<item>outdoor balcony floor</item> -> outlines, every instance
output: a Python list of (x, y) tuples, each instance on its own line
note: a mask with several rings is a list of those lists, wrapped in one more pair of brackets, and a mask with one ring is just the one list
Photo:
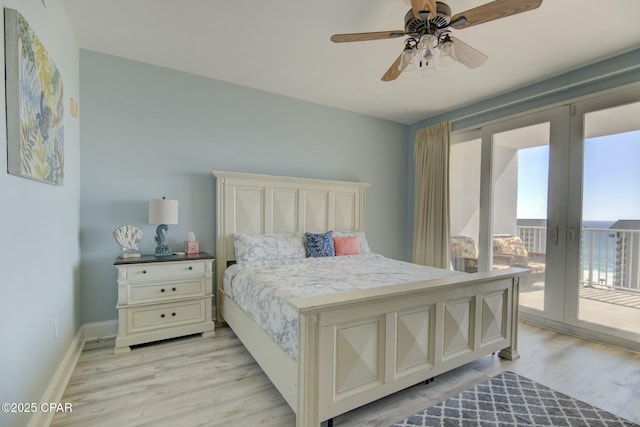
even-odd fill
[[(614, 290), (591, 287), (581, 287), (579, 305), (579, 320), (587, 321), (636, 333), (640, 333), (640, 293)], [(524, 280), (520, 289), (520, 302), (521, 306), (539, 309), (543, 309), (544, 291), (541, 282), (528, 284)]]

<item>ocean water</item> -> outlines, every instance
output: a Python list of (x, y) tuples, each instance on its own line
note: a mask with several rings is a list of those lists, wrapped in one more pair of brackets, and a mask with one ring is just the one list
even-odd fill
[[(618, 220), (599, 221), (585, 220), (582, 224), (581, 259), (582, 281), (610, 286), (614, 285), (614, 281), (625, 280), (616, 269), (620, 270), (622, 260), (618, 258), (621, 253), (618, 247), (620, 240), (617, 232), (610, 229)], [(519, 227), (536, 226), (544, 226), (544, 220), (519, 219)], [(628, 240), (635, 247), (640, 237), (636, 230), (635, 234), (627, 234)]]
[[(592, 229), (597, 229), (597, 231), (583, 231), (582, 252), (582, 262), (583, 270), (588, 270), (591, 261), (594, 269), (601, 273), (613, 273), (615, 266), (615, 254), (616, 244), (615, 233), (604, 231), (604, 229), (609, 229), (616, 221), (612, 220), (610, 221), (583, 221), (583, 228)], [(591, 251), (593, 251), (593, 256), (591, 259)], [(591, 241), (593, 238), (593, 246)]]

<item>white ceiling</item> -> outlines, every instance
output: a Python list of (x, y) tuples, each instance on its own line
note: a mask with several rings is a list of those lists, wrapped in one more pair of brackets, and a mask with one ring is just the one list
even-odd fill
[[(383, 82), (379, 79), (403, 49), (402, 39), (335, 44), (328, 39), (332, 34), (403, 29), (404, 14), (410, 9), (408, 0), (326, 0), (312, 2), (308, 0), (62, 0), (81, 48), (149, 63), (308, 101), (407, 124), (593, 63), (640, 47), (640, 0), (544, 0), (539, 9), (454, 32), (455, 36), (489, 56), (489, 60), (481, 67), (471, 70), (458, 63), (446, 69), (442, 68), (435, 77), (423, 78), (416, 72), (405, 73), (393, 82)], [(454, 14), (488, 2), (488, 0), (447, 0)]]

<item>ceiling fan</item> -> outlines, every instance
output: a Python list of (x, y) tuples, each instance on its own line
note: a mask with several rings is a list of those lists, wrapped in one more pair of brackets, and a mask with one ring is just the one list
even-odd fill
[(543, 0), (498, 0), (452, 15), (451, 9), (446, 3), (434, 0), (411, 0), (412, 9), (407, 12), (404, 19), (405, 25), (404, 30), (369, 32), (365, 33), (337, 34), (331, 35), (331, 40), (336, 43), (365, 41), (406, 37), (404, 50), (382, 77), (383, 82), (395, 80), (404, 71), (419, 67), (424, 75), (434, 74), (435, 70), (435, 55), (439, 52), (441, 66), (456, 60), (470, 68), (475, 68), (486, 62), (487, 56), (451, 34), (451, 29), (458, 30), (539, 8)]

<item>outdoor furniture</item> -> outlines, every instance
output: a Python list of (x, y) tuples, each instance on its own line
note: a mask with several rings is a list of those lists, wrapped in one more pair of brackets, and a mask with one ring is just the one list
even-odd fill
[[(535, 253), (530, 254), (524, 246), (521, 238), (513, 235), (493, 235), (493, 267), (498, 269), (512, 267), (523, 267), (527, 268), (534, 267), (533, 270), (538, 271), (544, 271), (544, 254), (542, 254), (542, 262), (535, 257), (531, 258)], [(468, 236), (451, 236), (451, 261), (453, 270), (473, 273), (478, 271), (478, 249), (474, 239)]]
[(478, 250), (474, 240), (470, 237), (466, 236), (451, 236), (451, 260), (454, 271), (463, 271), (469, 273), (474, 273), (478, 271)]
[(528, 267), (528, 261), (529, 255), (527, 249), (524, 248), (523, 243), (520, 237), (512, 235), (493, 235), (493, 265), (498, 268), (505, 267)]

